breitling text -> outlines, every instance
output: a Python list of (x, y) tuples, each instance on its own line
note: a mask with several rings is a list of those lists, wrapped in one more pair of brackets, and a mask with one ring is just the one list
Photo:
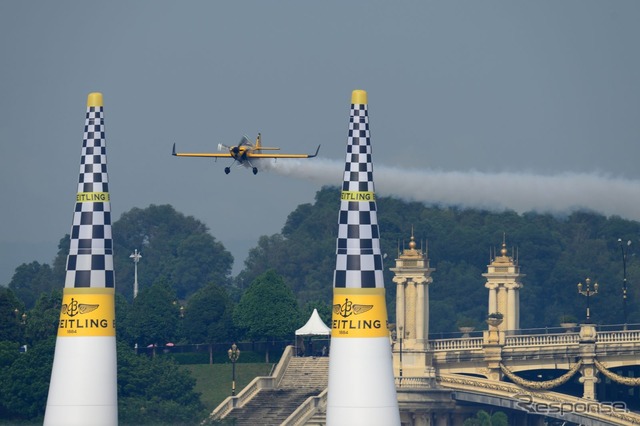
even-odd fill
[[(67, 329), (67, 332), (72, 334), (76, 332), (75, 328), (76, 329), (93, 328), (100, 328), (105, 329), (109, 327), (109, 321), (106, 319), (60, 319), (59, 328), (62, 329)], [(113, 320), (113, 328), (115, 328), (115, 320)]]
[(341, 201), (375, 201), (375, 196), (373, 192), (349, 191), (341, 191)]
[(358, 330), (377, 329), (381, 328), (381, 320), (368, 320), (334, 319), (332, 323), (332, 328), (338, 330), (342, 333), (348, 333), (349, 330)]

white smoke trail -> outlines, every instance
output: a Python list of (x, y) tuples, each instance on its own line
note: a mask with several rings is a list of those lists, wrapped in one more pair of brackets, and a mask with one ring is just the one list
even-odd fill
[[(374, 178), (377, 195), (392, 196), (408, 201), (418, 201), (428, 204), (456, 206), (500, 211), (508, 209), (521, 213), (529, 211), (544, 213), (562, 214), (582, 209), (598, 212), (606, 216), (617, 215), (630, 220), (640, 220), (640, 181), (613, 177), (602, 174), (571, 173), (549, 176), (530, 173), (448, 172), (427, 169), (423, 170), (388, 167), (374, 163)], [(338, 186), (342, 183), (344, 162), (317, 158), (312, 160), (292, 160), (264, 163), (264, 169), (286, 176), (307, 179), (321, 184)]]

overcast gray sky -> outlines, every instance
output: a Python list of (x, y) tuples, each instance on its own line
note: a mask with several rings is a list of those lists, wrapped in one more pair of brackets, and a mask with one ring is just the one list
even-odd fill
[[(97, 91), (104, 93), (108, 165), (114, 219), (134, 207), (165, 203), (202, 221), (236, 258), (235, 272), (260, 236), (280, 232), (288, 214), (299, 204), (311, 202), (321, 185), (341, 183), (351, 90), (367, 90), (377, 193), (434, 203), (560, 212), (582, 207), (640, 220), (640, 118), (639, 1), (574, 1), (444, 1), (440, 2), (324, 1), (264, 1), (0, 2), (0, 199), (0, 284), (8, 283), (17, 265), (31, 261), (52, 262), (59, 239), (70, 231), (79, 165), (87, 93)], [(226, 161), (174, 158), (170, 154), (174, 141), (182, 151), (215, 150), (218, 143), (233, 144), (244, 134), (252, 138), (261, 131), (264, 143), (292, 152), (312, 152), (322, 143), (319, 159), (278, 163), (255, 176), (240, 167), (225, 176)]]

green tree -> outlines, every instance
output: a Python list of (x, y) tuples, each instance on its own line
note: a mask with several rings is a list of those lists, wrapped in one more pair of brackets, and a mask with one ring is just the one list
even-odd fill
[(306, 303), (301, 311), (302, 320), (306, 321), (312, 314), (314, 309), (317, 309), (319, 315), (323, 321), (327, 325), (331, 324), (332, 316), (332, 305), (321, 301), (312, 301), (307, 303)]
[(12, 410), (8, 403), (8, 399), (4, 395), (9, 392), (9, 388), (14, 384), (9, 382), (10, 367), (18, 358), (21, 354), (19, 351), (19, 343), (11, 341), (1, 340), (0, 343), (0, 377), (2, 377), (2, 382), (0, 385), (0, 419), (9, 419), (13, 417)]
[(56, 256), (53, 261), (52, 268), (52, 273), (53, 281), (58, 287), (62, 287), (64, 285), (66, 276), (67, 257), (69, 253), (70, 247), (70, 235), (66, 234), (63, 238), (61, 238), (58, 244), (58, 251)]
[(179, 299), (184, 300), (208, 282), (215, 282), (222, 285), (229, 285), (233, 256), (208, 231), (207, 227), (201, 222), (190, 216), (186, 216), (178, 212), (170, 205), (152, 205), (145, 209), (136, 208), (124, 213), (113, 225), (114, 249), (114, 267), (116, 275), (117, 290), (131, 300), (133, 292), (134, 265), (129, 256), (137, 248), (143, 256), (138, 265), (139, 274), (138, 278), (140, 290), (148, 286), (162, 278), (166, 279), (174, 289)]
[(281, 233), (270, 236), (261, 236), (256, 247), (251, 249), (245, 263), (245, 267), (236, 280), (238, 286), (244, 289), (260, 275), (269, 269), (274, 269), (294, 292), (301, 305), (311, 301), (322, 301), (330, 305), (332, 297), (333, 272), (335, 268), (335, 247), (337, 235), (337, 214), (339, 207), (340, 194), (338, 188), (326, 187), (316, 193), (315, 204), (301, 204), (289, 215)]
[[(385, 278), (389, 319), (393, 323), (395, 314), (395, 288), (389, 268), (395, 265), (393, 253), (402, 250), (412, 228), (420, 247), (428, 250), (431, 266), (436, 269), (430, 291), (431, 332), (455, 331), (456, 313), (461, 313), (480, 321), (486, 316), (486, 290), (482, 276), (505, 235), (510, 255), (517, 261), (523, 274), (521, 297), (521, 324), (522, 328), (533, 327), (557, 326), (557, 317), (566, 312), (584, 318), (585, 300), (577, 294), (576, 284), (588, 277), (600, 284), (600, 291), (591, 301), (592, 318), (598, 323), (623, 323), (622, 294), (622, 263), (618, 239), (633, 240), (640, 232), (640, 223), (582, 211), (575, 212), (565, 217), (529, 212), (521, 214), (511, 211), (497, 212), (451, 207), (436, 207), (385, 197), (377, 197), (382, 252), (385, 256), (383, 273)], [(332, 275), (335, 265), (335, 250), (339, 188), (325, 187), (316, 194), (315, 203), (300, 205), (289, 215), (281, 233), (262, 237), (250, 252), (243, 270), (237, 278), (237, 287), (244, 288), (267, 269), (274, 269), (294, 292), (301, 306), (310, 301), (331, 303)], [(634, 243), (627, 248), (628, 323), (640, 321), (640, 293), (633, 284), (640, 279), (639, 247)]]
[[(59, 290), (41, 294), (32, 309), (21, 315), (16, 316), (15, 308), (8, 307), (20, 306), (9, 289), (0, 290), (0, 306), (5, 305), (7, 310), (12, 310), (7, 318), (11, 323), (11, 328), (2, 337), (0, 344), (0, 375), (2, 379), (0, 390), (0, 418), (13, 420), (18, 422), (31, 421), (41, 421), (45, 408), (50, 376), (62, 295)], [(21, 353), (19, 348), (22, 343), (27, 343), (28, 351)], [(1, 320), (2, 327), (8, 324)], [(9, 300), (8, 304), (1, 303)]]
[[(10, 341), (0, 341), (0, 373), (3, 368), (9, 367), (20, 355), (21, 353), (19, 349), (19, 343)], [(3, 374), (2, 377), (6, 377)]]
[[(114, 263), (117, 285), (116, 290), (131, 300), (133, 296), (133, 285), (134, 265), (129, 257), (135, 248), (143, 252), (143, 258), (139, 264), (139, 280), (140, 288), (147, 287), (161, 278), (167, 279), (175, 289), (179, 298), (184, 299), (206, 283), (212, 281), (229, 286), (233, 257), (208, 231), (207, 227), (201, 222), (190, 216), (186, 216), (178, 212), (170, 205), (152, 205), (145, 209), (135, 208), (122, 214), (119, 220), (113, 223)], [(59, 242), (58, 253), (54, 261), (53, 277), (55, 282), (63, 282), (69, 248), (69, 236), (65, 235)]]
[(116, 336), (119, 341), (125, 342), (133, 348), (136, 342), (133, 333), (134, 332), (132, 324), (133, 320), (132, 315), (132, 304), (129, 303), (124, 295), (115, 292), (115, 304), (116, 326)]
[(19, 354), (9, 366), (2, 369), (2, 386), (0, 386), (0, 400), (5, 412), (3, 418), (19, 422), (30, 421), (41, 422), (44, 415), (55, 346), (55, 337), (51, 336), (48, 338), (40, 341), (30, 347), (26, 353)]
[(17, 297), (22, 300), (27, 308), (33, 307), (38, 297), (42, 293), (49, 292), (56, 286), (53, 280), (52, 270), (48, 264), (42, 264), (35, 261), (28, 264), (21, 264), (16, 270), (8, 287), (13, 290)]
[(186, 370), (180, 369), (170, 357), (155, 357), (151, 359), (145, 356), (137, 356), (125, 344), (118, 344), (118, 393), (119, 425), (196, 424), (205, 416), (204, 409), (198, 394), (194, 391), (195, 381)]
[(25, 312), (23, 303), (16, 297), (12, 290), (5, 287), (0, 287), (0, 341), (22, 342), (24, 335), (24, 324), (22, 324), (22, 316)]
[[(556, 326), (559, 315), (571, 314), (584, 319), (585, 298), (577, 294), (576, 284), (588, 277), (601, 285), (598, 294), (590, 299), (592, 319), (598, 323), (623, 323), (622, 294), (623, 270), (618, 239), (636, 241), (640, 231), (640, 223), (581, 211), (564, 216), (528, 212), (521, 214), (510, 211), (496, 212), (448, 207), (437, 207), (386, 197), (377, 197), (383, 262), (389, 318), (393, 323), (395, 315), (395, 286), (391, 280), (396, 252), (402, 250), (413, 229), (419, 247), (428, 250), (434, 281), (430, 286), (430, 332), (455, 331), (456, 314), (460, 313), (480, 321), (486, 316), (486, 291), (482, 275), (505, 234), (510, 255), (514, 256), (524, 273), (520, 323), (523, 328)], [(340, 188), (327, 186), (318, 191), (313, 203), (300, 205), (288, 216), (281, 233), (261, 237), (249, 254), (243, 270), (235, 280), (235, 286), (230, 286), (231, 257), (198, 220), (178, 213), (170, 206), (151, 206), (145, 209), (133, 209), (114, 224), (115, 261), (117, 291), (131, 301), (134, 265), (129, 256), (136, 247), (144, 256), (139, 265), (140, 289), (146, 288), (163, 278), (176, 290), (176, 297), (184, 301), (202, 286), (212, 282), (225, 288), (233, 301), (237, 301), (253, 281), (272, 268), (293, 292), (300, 306), (311, 301), (331, 305)], [(640, 291), (636, 290), (640, 275), (640, 245), (634, 242), (627, 250), (628, 323), (640, 322)], [(30, 297), (30, 302), (16, 291), (29, 309), (39, 297), (47, 268), (36, 263), (18, 267), (15, 285)], [(60, 240), (58, 255), (53, 263), (53, 283), (61, 287), (68, 248), (68, 235)], [(125, 323), (118, 317), (118, 329), (129, 330)]]
[(133, 302), (129, 314), (127, 322), (129, 326), (129, 331), (137, 344), (141, 346), (156, 345), (163, 345), (174, 340), (176, 336), (177, 328), (177, 324), (179, 317), (179, 307), (176, 301), (175, 292), (166, 281), (161, 280), (150, 287), (141, 290)]
[(256, 247), (250, 249), (247, 259), (245, 259), (245, 268), (236, 278), (236, 286), (245, 291), (258, 276), (262, 274), (267, 270), (279, 266), (282, 262), (282, 257), (287, 257), (284, 253), (286, 242), (284, 238), (281, 234), (275, 234), (271, 236), (260, 236)]
[(32, 310), (28, 311), (24, 321), (25, 333), (26, 342), (30, 345), (35, 345), (42, 341), (55, 337), (57, 333), (60, 317), (60, 313), (62, 301), (62, 291), (58, 289), (45, 293), (41, 294)]
[[(54, 351), (62, 297), (62, 293), (59, 289), (40, 295), (32, 309), (26, 312), (24, 319), (20, 317), (20, 325), (24, 330), (24, 340), (28, 345), (28, 349), (24, 354), (18, 351), (19, 343), (1, 347), (3, 358), (1, 370), (3, 379), (3, 383), (0, 392), (2, 418), (18, 421), (41, 421), (46, 403)], [(11, 346), (13, 353), (9, 352)]]
[(465, 420), (463, 424), (465, 426), (508, 426), (508, 418), (506, 414), (500, 411), (490, 414), (483, 410), (479, 410), (475, 417)]
[(185, 331), (189, 340), (193, 343), (201, 343), (205, 342), (209, 344), (209, 362), (213, 365), (213, 343), (220, 342), (225, 342), (233, 338), (233, 324), (232, 317), (233, 307), (225, 289), (214, 283), (210, 283), (196, 292), (189, 300), (183, 319)]
[[(434, 277), (434, 284), (430, 286), (430, 295), (433, 299), (433, 309), (432, 314), (434, 331), (441, 327), (448, 331), (457, 330), (458, 315), (462, 314), (478, 323), (482, 323), (487, 314), (487, 305), (478, 302), (487, 300), (486, 288), (484, 286), (485, 280), (481, 275), (483, 271), (464, 261), (451, 262), (443, 260), (438, 263), (436, 270), (437, 274), (437, 281)], [(451, 307), (444, 312), (451, 311), (457, 313), (450, 316), (439, 316), (443, 314), (437, 311), (443, 308), (443, 305)], [(454, 282), (462, 285), (437, 285), (444, 282), (449, 283)]]
[[(151, 359), (145, 356), (136, 356), (130, 348), (123, 344), (118, 344), (118, 397), (119, 425), (160, 424), (195, 424), (204, 417), (203, 408), (198, 394), (194, 390), (195, 380), (184, 370), (180, 370), (170, 357), (158, 357)], [(0, 418), (18, 423), (29, 422), (41, 423), (45, 410), (55, 346), (54, 336), (39, 342), (23, 354), (18, 354), (17, 345), (11, 348), (4, 343), (0, 343), (0, 370), (3, 379), (0, 388)]]
[[(296, 329), (300, 323), (300, 315), (296, 300), (290, 288), (286, 286), (282, 278), (273, 270), (269, 270), (255, 279), (255, 280), (243, 295), (236, 307), (233, 315), (234, 323), (239, 329), (244, 329), (248, 338), (257, 340), (266, 338), (271, 340), (292, 338)], [(265, 362), (269, 362), (269, 354), (267, 350)]]

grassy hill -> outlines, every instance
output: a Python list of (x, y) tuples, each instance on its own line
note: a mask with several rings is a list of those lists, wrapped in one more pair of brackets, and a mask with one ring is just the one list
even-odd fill
[[(232, 375), (232, 365), (228, 363), (226, 364), (195, 364), (183, 365), (180, 367), (189, 371), (196, 380), (195, 391), (201, 393), (201, 401), (209, 412), (213, 411), (224, 399), (231, 395)], [(238, 363), (236, 366), (236, 395), (257, 376), (268, 376), (272, 369), (274, 364), (268, 363)]]

